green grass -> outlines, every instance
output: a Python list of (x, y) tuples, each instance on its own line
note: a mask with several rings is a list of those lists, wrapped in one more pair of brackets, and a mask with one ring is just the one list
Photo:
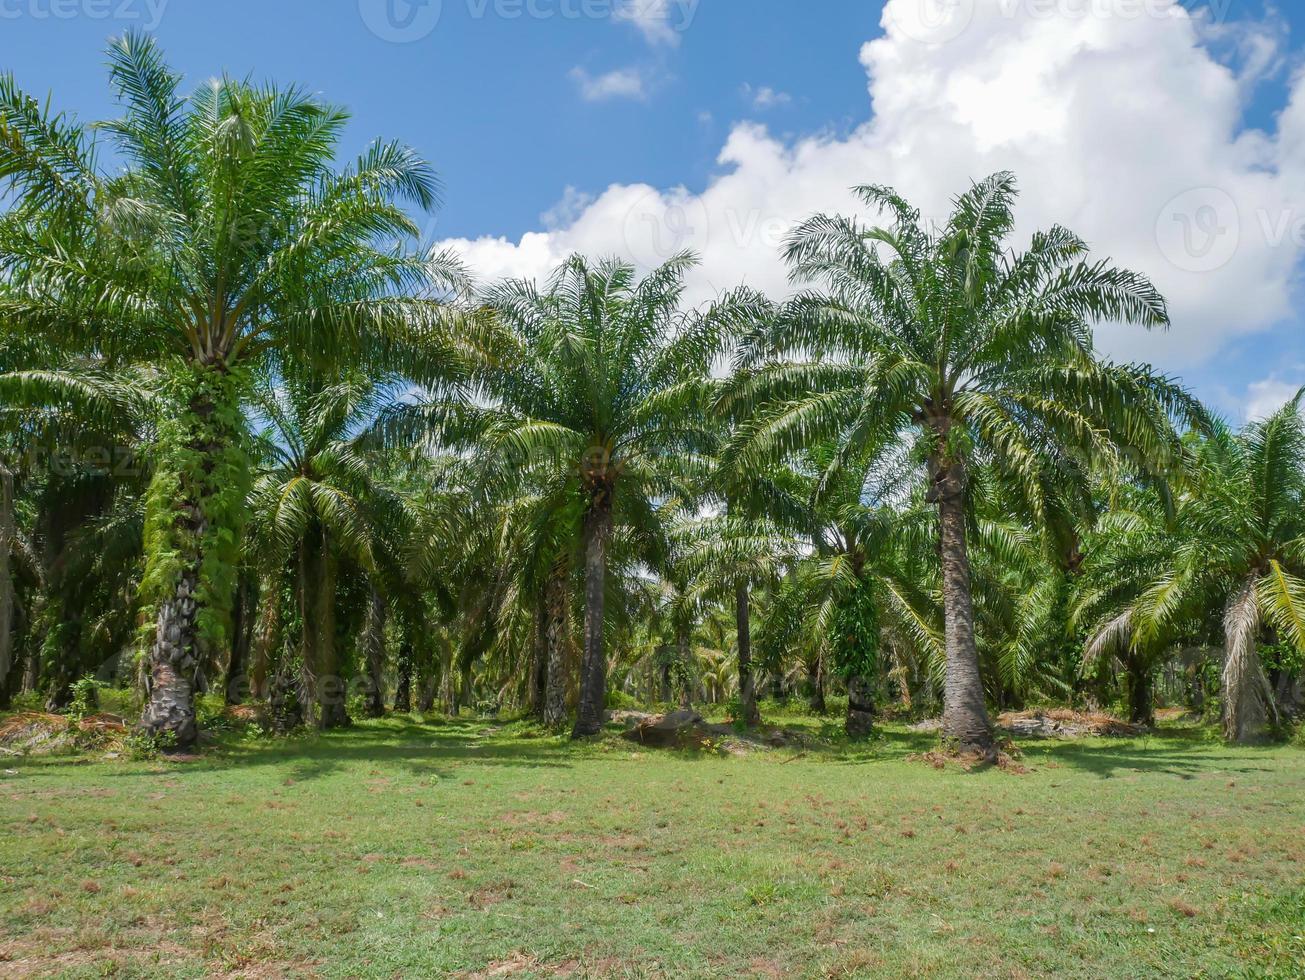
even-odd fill
[(792, 976), (1305, 976), (1305, 753), (1298, 748), (1224, 749), (1200, 731), (1170, 731), (1143, 740), (1024, 744), (1025, 773), (937, 771), (907, 756), (931, 748), (932, 738), (893, 728), (869, 748), (765, 752), (737, 758), (654, 753), (615, 738), (580, 748), (518, 727), (467, 720), (429, 727), (403, 719), (365, 725), (349, 733), (282, 744), (229, 738), (198, 761), (127, 763), (69, 758), (2, 762), (16, 773), (0, 775), (0, 975), (141, 976)]

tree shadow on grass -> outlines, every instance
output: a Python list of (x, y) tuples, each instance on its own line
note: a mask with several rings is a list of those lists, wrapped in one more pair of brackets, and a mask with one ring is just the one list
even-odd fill
[(1197, 729), (1160, 729), (1147, 736), (1123, 739), (1095, 738), (1077, 740), (1041, 739), (1024, 739), (1019, 743), (1026, 765), (1050, 764), (1079, 770), (1106, 779), (1132, 772), (1171, 775), (1186, 780), (1196, 779), (1199, 775), (1220, 772), (1242, 773), (1272, 771), (1272, 767), (1264, 764), (1269, 748), (1240, 747), (1230, 750), (1206, 740), (1204, 731)]
[[(198, 756), (160, 768), (115, 768), (104, 773), (115, 779), (195, 777), (222, 771), (283, 767), (294, 781), (308, 781), (366, 765), (403, 770), (414, 776), (448, 778), (461, 763), (529, 769), (570, 768), (574, 760), (566, 744), (551, 738), (512, 738), (497, 731), (492, 723), (477, 719), (463, 719), (430, 724), (417, 722), (404, 717), (360, 724), (333, 733), (297, 735), (283, 739), (243, 739), (236, 735), (224, 735)], [(72, 766), (85, 766), (95, 761), (84, 757), (45, 758), (39, 767), (29, 767), (26, 775), (56, 777)]]

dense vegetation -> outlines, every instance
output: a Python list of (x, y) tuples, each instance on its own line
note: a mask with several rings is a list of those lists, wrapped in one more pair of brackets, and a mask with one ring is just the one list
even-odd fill
[(617, 702), (718, 704), (744, 727), (761, 723), (760, 698), (846, 699), (848, 732), (864, 735), (876, 717), (941, 715), (943, 736), (961, 750), (995, 754), (993, 710), (1049, 703), (1126, 708), (1134, 722), (1151, 724), (1157, 704), (1182, 705), (1221, 720), (1230, 741), (1284, 733), (1300, 709), (1305, 630), (1305, 432), (1300, 397), (1269, 419), (1233, 432), (1171, 378), (1099, 355), (1091, 328), (1104, 320), (1167, 329), (1167, 304), (1144, 276), (1095, 258), (1072, 232), (1055, 226), (1013, 250), (1016, 180), (1004, 172), (975, 182), (938, 227), (886, 187), (858, 188), (867, 216), (816, 215), (793, 230), (785, 247), (795, 292), (783, 300), (740, 289), (698, 308), (684, 300), (689, 254), (642, 274), (622, 259), (571, 257), (545, 282), (478, 283), (454, 258), (423, 245), (411, 211), (437, 207), (440, 189), (432, 167), (403, 144), (378, 142), (342, 170), (334, 162), (346, 113), (303, 92), (219, 77), (186, 96), (152, 40), (132, 34), (112, 43), (109, 72), (123, 115), (87, 129), (0, 78), (0, 439), (0, 708), (24, 692), (66, 710), (82, 677), (143, 692), (142, 728), (170, 747), (195, 744), (197, 692), (265, 703), (278, 729), (342, 727), (393, 708), (522, 712), (588, 737)]

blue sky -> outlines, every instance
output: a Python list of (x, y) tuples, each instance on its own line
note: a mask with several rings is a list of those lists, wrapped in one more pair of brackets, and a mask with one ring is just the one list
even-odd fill
[[(432, 8), (410, 10), (403, 0), (0, 0), (0, 68), (13, 71), (24, 87), (89, 120), (113, 114), (102, 67), (106, 37), (136, 25), (157, 31), (174, 65), (195, 82), (221, 71), (302, 84), (353, 111), (349, 154), (377, 136), (402, 138), (433, 160), (447, 184), (446, 202), (431, 237), (508, 243), (514, 262), (523, 235), (577, 222), (610, 187), (642, 184), (702, 195), (722, 175), (752, 167), (751, 161), (717, 162), (739, 124), (756, 123), (780, 150), (837, 151), (875, 119), (861, 46), (885, 34), (880, 0), (670, 0), (660, 20), (612, 17), (612, 5), (646, 0), (493, 0), (443, 0), (432, 27)], [(1279, 295), (1276, 312), (1255, 312), (1253, 335), (1237, 337), (1238, 324), (1203, 326), (1197, 355), (1179, 335), (1144, 352), (1161, 367), (1173, 365), (1206, 397), (1233, 416), (1245, 410), (1255, 386), (1305, 384), (1305, 316), (1283, 311)], [(1275, 132), (1305, 48), (1305, 4), (1268, 8), (1259, 0), (1218, 0), (1200, 39), (1203, 59), (1228, 66), (1241, 78), (1238, 129)], [(920, 74), (895, 73), (906, 39), (898, 34), (876, 69), (879, 102)], [(1060, 216), (1051, 197), (1035, 213), (1073, 224), (1078, 212), (1091, 216), (1092, 195)], [(1038, 154), (1021, 148), (1021, 177), (1041, 182)], [(955, 66), (976, 57), (964, 44), (974, 31), (950, 43)], [(1255, 270), (1245, 268), (1227, 289), (1255, 289)], [(1060, 0), (1073, 15), (1074, 4), (1166, 2), (1161, 0)], [(1122, 87), (1100, 96), (1105, 105), (1139, 95)], [(1033, 110), (1017, 91), (1008, 110), (1014, 117)], [(801, 165), (790, 162), (778, 180), (804, 181)], [(1176, 155), (1202, 152), (1204, 137), (1197, 134)], [(589, 240), (578, 231), (557, 237), (558, 244)], [(1021, 0), (959, 0), (963, 4), (1017, 4)], [(918, 160), (923, 169), (940, 166), (935, 152)], [(1156, 59), (1156, 72), (1175, 72), (1174, 63)], [(1109, 43), (1127, 48), (1128, 27)], [(874, 136), (880, 147), (891, 144), (891, 133)], [(889, 179), (866, 171), (864, 183)], [(400, 21), (411, 13), (414, 25), (405, 32)], [(571, 207), (557, 209), (570, 187)], [(399, 21), (385, 18), (389, 1)]]

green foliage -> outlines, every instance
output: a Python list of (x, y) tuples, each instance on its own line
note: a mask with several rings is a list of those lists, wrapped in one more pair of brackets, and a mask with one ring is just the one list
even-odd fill
[(176, 747), (176, 734), (169, 731), (152, 732), (136, 729), (129, 732), (122, 741), (124, 753), (128, 760), (137, 762), (157, 760), (160, 755), (169, 751)]
[(834, 619), (835, 642), (833, 650), (835, 671), (844, 678), (859, 676), (872, 683), (878, 679), (880, 664), (880, 614), (873, 590), (864, 583), (846, 594), (839, 603)]
[(606, 698), (606, 705), (609, 710), (632, 710), (637, 709), (642, 705), (635, 697), (617, 688), (609, 686)]
[(71, 723), (75, 725), (99, 710), (99, 693), (103, 685), (93, 677), (87, 676), (78, 680), (71, 685), (72, 697), (66, 713)]

